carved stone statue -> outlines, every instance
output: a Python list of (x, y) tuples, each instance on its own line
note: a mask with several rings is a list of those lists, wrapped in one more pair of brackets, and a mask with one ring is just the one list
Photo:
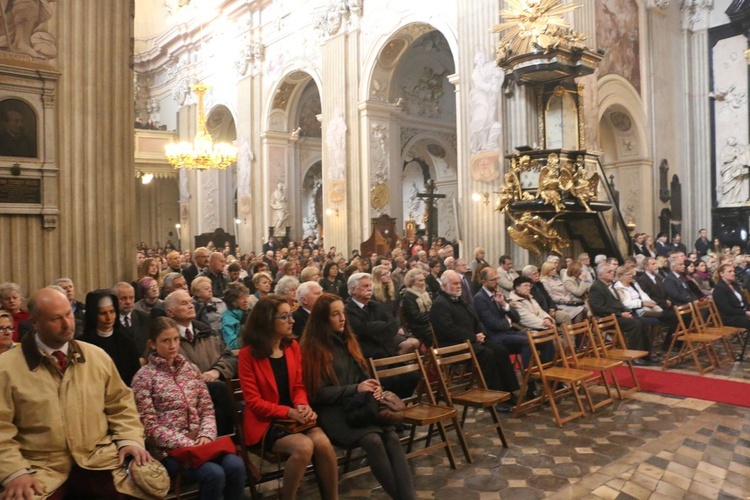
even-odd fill
[(470, 153), (473, 154), (482, 151), (499, 149), (498, 141), (502, 128), (496, 117), (497, 109), (497, 101), (503, 81), (503, 73), (493, 61), (487, 61), (483, 50), (479, 50), (476, 54), (474, 60), (474, 68), (472, 74), (472, 87), (469, 95), (471, 108), (471, 115), (469, 127), (471, 136)]
[(57, 54), (56, 41), (50, 33), (42, 29), (42, 25), (50, 19), (52, 15), (49, 3), (55, 0), (10, 0), (0, 3), (0, 48), (13, 52), (41, 59), (55, 58)]
[(285, 228), (289, 213), (288, 208), (288, 200), (286, 190), (286, 188), (282, 182), (277, 183), (275, 191), (272, 193), (270, 203), (271, 208), (274, 212), (273, 224), (274, 228), (274, 234), (280, 235), (285, 233)]
[(746, 199), (743, 195), (743, 188), (746, 184), (750, 173), (747, 168), (750, 164), (750, 145), (744, 144), (738, 144), (734, 137), (729, 137), (721, 150), (720, 155), (721, 163), (720, 170), (721, 182), (717, 189), (717, 195), (721, 206), (745, 203)]
[(347, 126), (342, 113), (338, 109), (334, 116), (329, 123), (326, 132), (326, 144), (328, 149), (330, 160), (328, 175), (329, 180), (344, 180), (345, 176), (346, 158), (346, 136)]

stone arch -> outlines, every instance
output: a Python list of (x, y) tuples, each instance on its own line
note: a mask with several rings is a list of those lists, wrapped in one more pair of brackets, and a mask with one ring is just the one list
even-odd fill
[(640, 96), (630, 83), (619, 75), (607, 75), (598, 81), (598, 124), (599, 148), (602, 152), (600, 160), (608, 180), (612, 179), (620, 195), (620, 208), (626, 221), (634, 221), (641, 232), (653, 233), (656, 222), (655, 207), (656, 193), (654, 189), (657, 179), (652, 159), (646, 118)]
[[(370, 203), (366, 203), (363, 212), (363, 238), (368, 237), (370, 219), (386, 214), (397, 219), (397, 225), (403, 229), (407, 215), (402, 200), (407, 196), (404, 190), (404, 146), (408, 143), (419, 145), (423, 161), (433, 164), (433, 175), (437, 164), (426, 152), (427, 143), (414, 142), (415, 137), (430, 132), (434, 149), (442, 151), (442, 157), (449, 157), (454, 171), (456, 167), (456, 117), (457, 101), (453, 85), (448, 78), (456, 72), (457, 43), (454, 34), (446, 25), (437, 26), (433, 23), (415, 19), (406, 19), (391, 34), (381, 37), (373, 46), (365, 66), (368, 70), (362, 80), (360, 91), (364, 105), (360, 106), (361, 126), (363, 131), (364, 173)], [(452, 175), (450, 194), (453, 198), (457, 191), (457, 175)]]
[[(289, 69), (283, 76), (270, 94), (266, 107), (265, 131), (262, 135), (263, 139), (264, 171), (264, 192), (268, 201), (263, 206), (264, 234), (273, 229), (275, 235), (283, 237), (288, 227), (290, 237), (297, 239), (303, 236), (304, 211), (311, 201), (302, 198), (306, 170), (322, 156), (321, 145), (321, 131), (319, 119), (322, 95), (320, 81), (316, 73), (301, 69)], [(286, 192), (284, 201), (279, 202), (278, 189), (279, 184), (284, 184)]]

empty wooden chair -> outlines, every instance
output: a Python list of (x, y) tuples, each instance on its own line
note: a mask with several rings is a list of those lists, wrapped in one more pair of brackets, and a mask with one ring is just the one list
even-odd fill
[(592, 327), (592, 333), (595, 342), (598, 346), (599, 353), (605, 357), (611, 359), (621, 361), (628, 366), (629, 371), (634, 383), (634, 387), (626, 391), (619, 389), (618, 394), (620, 399), (630, 396), (641, 389), (634, 367), (634, 361), (649, 356), (649, 351), (628, 349), (618, 323), (616, 315), (612, 315), (591, 319)]
[[(698, 372), (702, 375), (717, 368), (719, 364), (719, 359), (714, 344), (722, 339), (722, 335), (715, 333), (706, 333), (698, 330), (698, 324), (693, 317), (698, 315), (691, 304), (686, 304), (681, 306), (673, 306), (678, 320), (678, 326), (673, 336), (672, 341), (663, 362), (663, 371), (680, 363), (688, 357), (692, 357)], [(705, 353), (706, 363), (701, 362), (700, 353)], [(678, 350), (676, 347), (678, 342), (682, 343)]]
[[(450, 406), (457, 404), (464, 406), (460, 425), (464, 426), (469, 408), (477, 408), (486, 410), (490, 415), (493, 421), (489, 428), (495, 428), (503, 446), (508, 447), (497, 410), (495, 406), (500, 403), (509, 400), (512, 395), (508, 392), (489, 390), (479, 365), (471, 343), (467, 342), (441, 348), (436, 348), (429, 351), (430, 365), (437, 367), (438, 383), (438, 393), (446, 402)], [(477, 435), (482, 433), (487, 427), (477, 429), (468, 435)]]
[[(743, 361), (744, 356), (748, 341), (748, 335), (750, 335), (750, 330), (747, 330), (741, 327), (737, 327), (725, 325), (719, 311), (715, 299), (711, 298), (708, 300), (711, 306), (711, 312), (714, 324), (723, 328), (732, 329), (737, 333), (736, 339), (741, 349), (740, 353), (734, 358), (738, 361)], [(747, 290), (744, 290), (746, 295), (748, 294)], [(745, 334), (743, 340), (742, 336), (743, 332)]]
[[(378, 359), (368, 359), (374, 377), (379, 381), (394, 376), (416, 372), (420, 378), (420, 383), (414, 396), (404, 400), (406, 406), (403, 423), (411, 425), (411, 431), (407, 446), (407, 458), (426, 454), (444, 448), (452, 468), (456, 468), (455, 457), (449, 441), (446, 429), (446, 422), (452, 422), (461, 447), (467, 462), (473, 462), (455, 408), (436, 404), (433, 394), (429, 387), (429, 381), (420, 356), (416, 352), (408, 354)], [(429, 426), (426, 444), (424, 448), (412, 451), (418, 426)], [(429, 439), (433, 425), (437, 426), (442, 442), (431, 445)]]
[(605, 389), (607, 397), (594, 405), (593, 399), (589, 401), (592, 412), (614, 402), (609, 382), (606, 373), (610, 373), (618, 395), (621, 399), (621, 389), (614, 370), (623, 364), (621, 360), (615, 360), (604, 356), (597, 347), (589, 320), (570, 325), (564, 325), (563, 334), (566, 341), (566, 347), (569, 363), (573, 367), (598, 373), (598, 377), (588, 380), (595, 383), (598, 378)]
[(713, 299), (705, 299), (693, 302), (693, 306), (696, 313), (693, 319), (696, 324), (696, 330), (703, 333), (713, 333), (722, 335), (722, 342), (725, 352), (725, 356), (720, 359), (720, 367), (728, 366), (733, 363), (736, 356), (731, 342), (735, 340), (741, 345), (741, 335), (745, 330), (744, 328), (725, 326), (720, 318)]
[[(583, 389), (586, 397), (591, 404), (588, 389), (584, 382), (594, 372), (570, 367), (560, 338), (555, 327), (541, 331), (526, 331), (530, 344), (532, 355), (528, 366), (525, 371), (518, 402), (514, 412), (516, 416), (540, 408), (544, 402), (548, 401), (558, 426), (562, 427), (564, 423), (584, 415), (585, 413), (579, 390)], [(565, 418), (561, 417), (555, 400), (567, 395), (573, 395), (578, 408), (578, 412), (573, 412)], [(539, 352), (539, 346), (548, 343), (554, 344), (556, 354), (552, 360), (547, 362), (542, 361)], [(527, 401), (525, 399), (529, 383), (532, 378), (539, 380), (540, 396)]]

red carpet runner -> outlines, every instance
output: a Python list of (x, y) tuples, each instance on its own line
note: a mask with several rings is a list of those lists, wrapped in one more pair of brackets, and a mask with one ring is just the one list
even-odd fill
[[(687, 397), (746, 407), (750, 407), (750, 383), (667, 371), (655, 369), (634, 368), (641, 386), (642, 391), (646, 392)], [(621, 385), (631, 388), (634, 384), (627, 368), (623, 366), (616, 369)]]

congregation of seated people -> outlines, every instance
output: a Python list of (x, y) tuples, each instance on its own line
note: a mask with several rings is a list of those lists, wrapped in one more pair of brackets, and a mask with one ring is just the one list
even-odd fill
[[(749, 256), (708, 239), (703, 229), (689, 253), (678, 234), (670, 243), (662, 233), (655, 239), (641, 233), (634, 235), (633, 254), (622, 261), (603, 255), (547, 256), (541, 264), (515, 268), (511, 256), (501, 256), (496, 267), (487, 262), (484, 248), (475, 248), (470, 260), (460, 257), (457, 243), (438, 239), (428, 246), (422, 238), (400, 244), (386, 255), (343, 255), (332, 246), (327, 252), (310, 238), (285, 245), (271, 237), (259, 253), (207, 246), (181, 252), (171, 245), (137, 248), (135, 279), (79, 295), (72, 278), (62, 277), (30, 296), (27, 310), (21, 287), (8, 281), (0, 286), (0, 377), (13, 377), (3, 366), (19, 366), (12, 356), (46, 366), (57, 383), (86, 356), (107, 367), (116, 381), (107, 382), (108, 391), (134, 391), (120, 403), (141, 420), (129, 418), (130, 433), (139, 433), (147, 439), (130, 439), (128, 432), (110, 431), (110, 441), (138, 461), (159, 460), (172, 475), (182, 466), (167, 453), (172, 449), (203, 444), (234, 432), (233, 405), (226, 383), (237, 378), (245, 399), (244, 427), (245, 444), (288, 455), (280, 497), (294, 499), (309, 463), (313, 462), (322, 498), (338, 498), (338, 475), (334, 447), (362, 447), (375, 477), (392, 498), (416, 498), (413, 483), (399, 437), (392, 426), (353, 427), (345, 421), (344, 398), (366, 391), (378, 398), (385, 388), (408, 398), (418, 385), (416, 373), (391, 378), (384, 388), (370, 374), (366, 360), (416, 352), (423, 355), (432, 347), (471, 342), (488, 388), (508, 392), (511, 398), (496, 407), (501, 412), (513, 411), (520, 387), (516, 364), (522, 369), (530, 365), (531, 351), (526, 330), (539, 331), (615, 314), (629, 348), (650, 352), (636, 364), (659, 364), (659, 351), (667, 349), (678, 322), (672, 307), (713, 295), (724, 324), (750, 329), (750, 307), (745, 296), (750, 279)], [(34, 475), (38, 466), (26, 458), (24, 432), (34, 432), (22, 422), (10, 435), (0, 436), (0, 463), (18, 463), (18, 469), (0, 471), (3, 490), (24, 493), (67, 489), (72, 478), (115, 467), (87, 461), (60, 443), (63, 476)], [(224, 456), (185, 472), (186, 478), (200, 484), (201, 498), (242, 498), (247, 472), (238, 457)], [(303, 424), (316, 420), (317, 426), (296, 434), (272, 425), (275, 419), (290, 419)], [(555, 357), (552, 346), (539, 353), (545, 362)], [(132, 498), (132, 492), (117, 490), (121, 498)], [(109, 429), (118, 427), (105, 412)], [(653, 341), (664, 332), (661, 346)], [(537, 394), (532, 385), (526, 394)]]

